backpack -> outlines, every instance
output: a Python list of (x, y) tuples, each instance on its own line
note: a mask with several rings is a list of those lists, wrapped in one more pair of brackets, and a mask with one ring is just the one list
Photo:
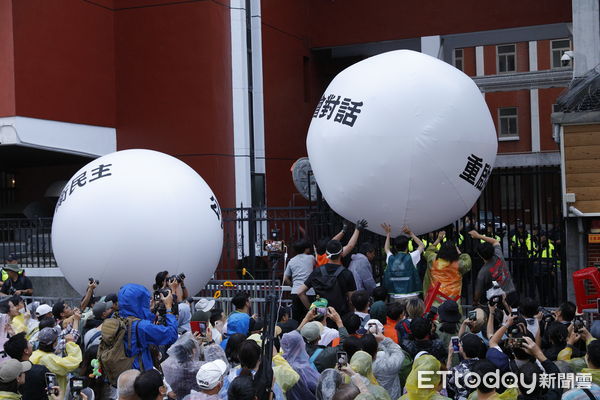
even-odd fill
[[(108, 379), (111, 384), (116, 386), (119, 375), (126, 370), (131, 369), (135, 358), (137, 355), (141, 369), (143, 369), (141, 353), (130, 357), (126, 357), (125, 346), (125, 335), (128, 335), (129, 348), (131, 348), (132, 326), (133, 322), (140, 319), (133, 317), (124, 318), (109, 318), (104, 321), (101, 328), (101, 339), (97, 355), (103, 375)], [(135, 328), (137, 336), (137, 323)]]
[(317, 273), (313, 279), (313, 287), (315, 291), (320, 297), (328, 300), (330, 306), (336, 305), (336, 302), (343, 301), (345, 295), (337, 281), (339, 276), (344, 270), (344, 266), (338, 266), (335, 272), (331, 275), (328, 274), (326, 265), (319, 267), (319, 273)]
[(389, 294), (408, 294), (422, 291), (422, 284), (416, 268), (413, 263), (412, 258), (409, 254), (403, 253), (399, 253), (389, 257), (388, 265), (384, 272), (383, 283)]

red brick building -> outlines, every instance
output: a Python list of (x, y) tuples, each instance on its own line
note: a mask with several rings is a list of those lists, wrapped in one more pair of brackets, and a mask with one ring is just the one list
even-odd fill
[(65, 180), (89, 158), (126, 148), (151, 148), (182, 158), (202, 175), (217, 194), (223, 207), (265, 203), (272, 206), (302, 203), (291, 181), (290, 168), (295, 159), (306, 155), (305, 139), (310, 117), (320, 95), (334, 75), (352, 63), (381, 52), (404, 48), (427, 52), (459, 67), (482, 88), (499, 132), (499, 166), (557, 165), (559, 158), (550, 120), (554, 100), (571, 79), (572, 69), (556, 63), (562, 52), (571, 48), (571, 3), (561, 0), (539, 1), (527, 0), (501, 7), (477, 1), (422, 3), (344, 1), (236, 0), (173, 1), (169, 0), (60, 0), (55, 2), (2, 0), (0, 4), (0, 205), (6, 211), (40, 198), (53, 182)]

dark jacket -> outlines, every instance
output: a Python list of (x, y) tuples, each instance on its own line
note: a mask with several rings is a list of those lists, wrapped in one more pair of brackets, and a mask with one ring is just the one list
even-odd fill
[(139, 364), (137, 356), (131, 368), (136, 369), (145, 370), (153, 368), (153, 363), (149, 345), (169, 345), (175, 342), (178, 337), (177, 329), (178, 325), (177, 320), (173, 314), (166, 314), (166, 325), (154, 325), (154, 316), (149, 308), (150, 300), (150, 293), (145, 287), (135, 284), (126, 284), (120, 290), (118, 294), (119, 312), (119, 316), (124, 318), (131, 316), (141, 319), (132, 323), (132, 329), (131, 348), (129, 348), (129, 341), (126, 333), (125, 338), (126, 355), (129, 357), (142, 354), (143, 369)]
[(48, 395), (46, 389), (45, 373), (51, 372), (43, 365), (33, 364), (31, 369), (25, 373), (26, 375), (25, 380), (26, 384), (21, 386), (20, 388), (22, 395), (22, 400), (48, 400)]
[(404, 339), (401, 345), (404, 350), (408, 353), (413, 360), (418, 353), (422, 351), (426, 351), (433, 356), (438, 359), (441, 363), (445, 364), (447, 357), (447, 348), (445, 348), (441, 340), (437, 339), (433, 340), (428, 339), (420, 340), (414, 340)]

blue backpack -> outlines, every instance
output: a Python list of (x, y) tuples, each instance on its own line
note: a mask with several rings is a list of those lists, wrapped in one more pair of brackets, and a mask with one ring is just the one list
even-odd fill
[(410, 254), (400, 252), (389, 257), (388, 265), (384, 272), (383, 283), (389, 294), (408, 294), (422, 291), (422, 283), (417, 270), (411, 258)]

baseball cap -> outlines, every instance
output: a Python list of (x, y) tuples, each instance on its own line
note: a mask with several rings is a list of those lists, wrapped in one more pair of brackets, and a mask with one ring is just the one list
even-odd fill
[(35, 311), (37, 316), (40, 317), (52, 312), (52, 307), (51, 307), (47, 304), (43, 304), (39, 306), (38, 306)]
[(23, 270), (17, 265), (19, 264), (4, 264), (3, 269), (7, 271), (12, 271), (18, 273), (19, 273)]
[(227, 369), (226, 363), (222, 359), (218, 359), (213, 361), (203, 364), (198, 371), (196, 375), (196, 380), (199, 387), (204, 390), (209, 390), (215, 388), (222, 378)]
[(30, 370), (32, 366), (31, 362), (27, 361), (22, 362), (15, 359), (9, 359), (0, 364), (0, 382), (7, 383), (15, 381), (21, 373), (25, 372)]
[(215, 300), (211, 299), (201, 298), (195, 305), (195, 310), (198, 311), (208, 312), (209, 311), (213, 308), (215, 304)]
[(107, 309), (111, 309), (113, 305), (112, 301), (104, 302), (100, 301), (95, 304), (92, 309), (93, 314), (96, 319), (101, 319), (103, 314)]
[(58, 333), (55, 329), (50, 327), (46, 327), (39, 331), (38, 338), (39, 342), (42, 344), (48, 345), (52, 344), (56, 341), (58, 337)]
[(320, 338), (324, 326), (320, 323), (315, 321), (311, 321), (304, 325), (301, 330), (301, 334), (308, 342), (312, 342)]
[(15, 261), (19, 260), (19, 259), (16, 254), (17, 253), (11, 253), (7, 256), (6, 260), (9, 261)]

